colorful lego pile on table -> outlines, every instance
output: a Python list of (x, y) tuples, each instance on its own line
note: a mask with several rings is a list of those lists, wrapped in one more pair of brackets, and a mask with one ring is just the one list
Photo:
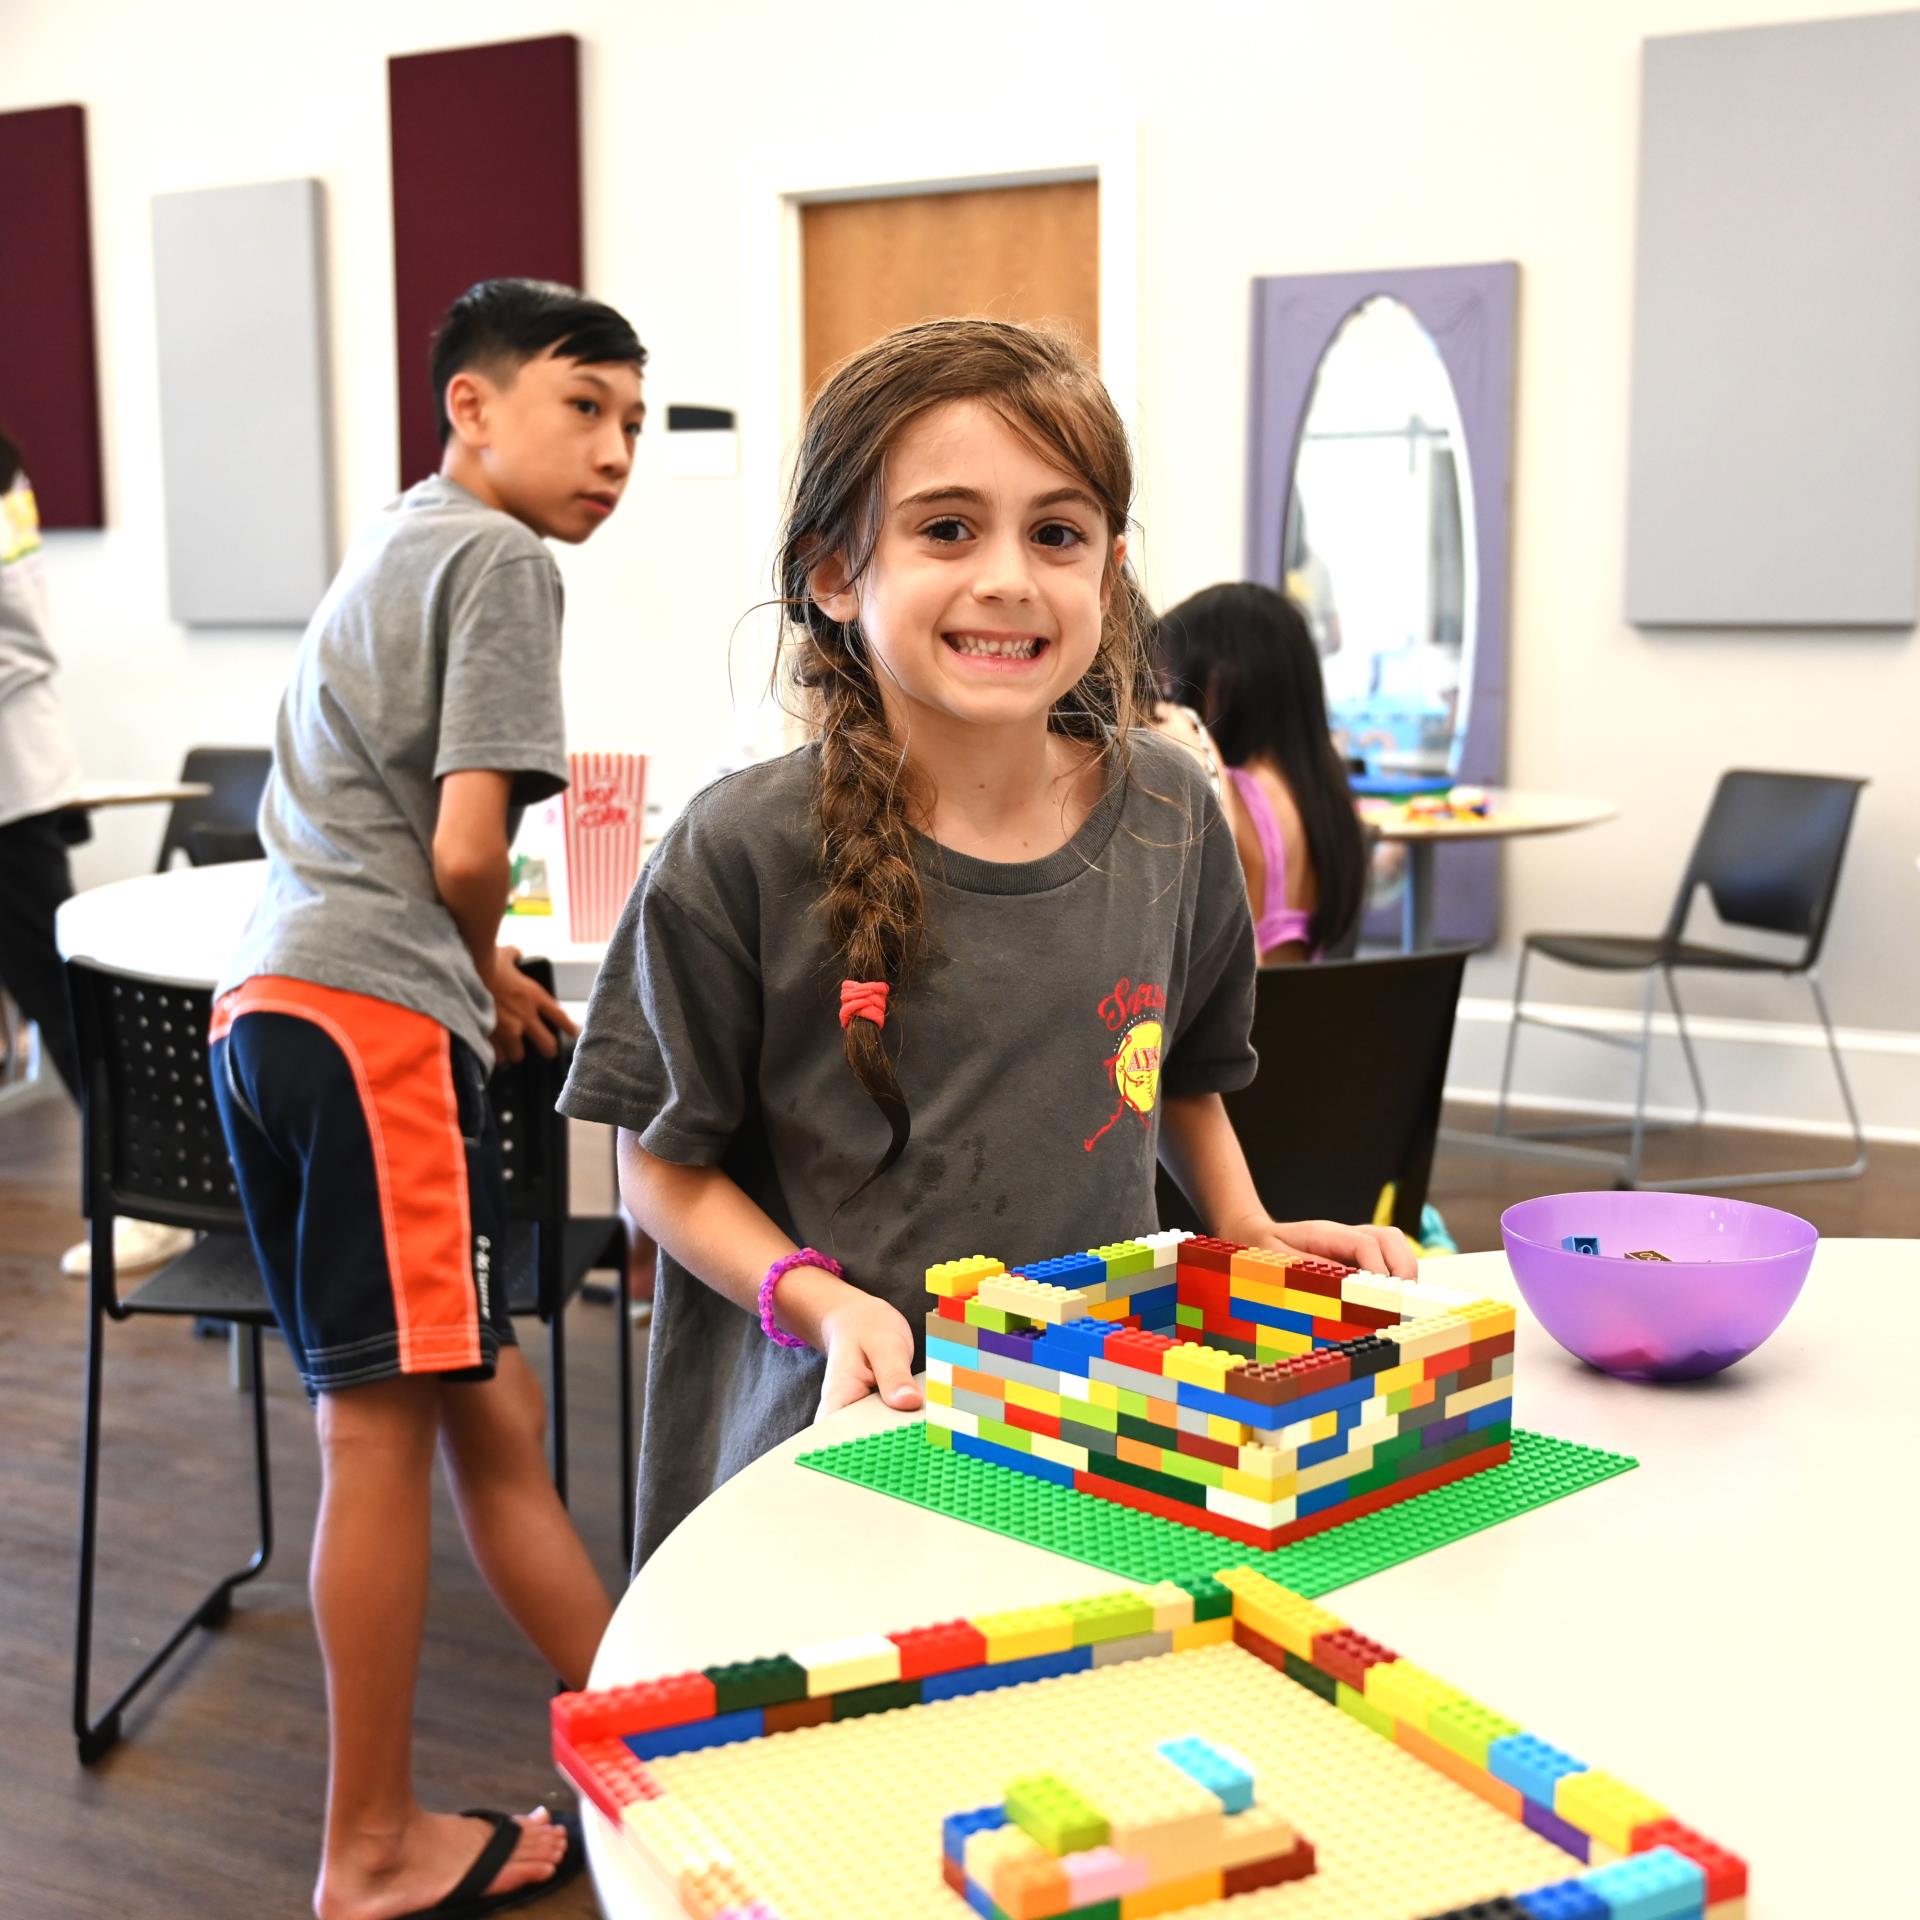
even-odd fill
[[(695, 1920), (780, 1920), (733, 1853), (698, 1811), (662, 1789), (649, 1760), (1142, 1659), (1177, 1656), (1229, 1641), (1571, 1856), (1582, 1872), (1535, 1890), (1493, 1890), (1478, 1903), (1428, 1920), (1745, 1920), (1746, 1864), (1680, 1822), (1655, 1800), (1570, 1755), (1351, 1627), (1337, 1615), (1244, 1566), (1203, 1578), (847, 1640), (604, 1691), (559, 1695), (552, 1703), (553, 1755), (562, 1772), (662, 1874)], [(960, 1865), (970, 1905), (987, 1920), (1037, 1920), (1059, 1885), (1047, 1868), (1001, 1876), (1002, 1866), (1061, 1856), (1014, 1815), (1017, 1836), (974, 1853), (975, 1831), (947, 1825), (942, 1854)], [(1166, 1886), (1112, 1894), (1058, 1911), (1061, 1920), (1134, 1920), (1176, 1910)], [(1195, 1904), (1226, 1892), (1224, 1867), (1192, 1874)], [(1397, 1846), (1394, 1807), (1381, 1805), (1380, 1845)], [(1178, 1783), (1161, 1779), (1162, 1804), (1171, 1804)], [(805, 1745), (795, 1745), (793, 1765), (809, 1766)], [(1126, 1826), (1142, 1804), (1130, 1794)]]
[(927, 1438), (932, 1444), (1261, 1548), (1285, 1545), (1509, 1459), (1515, 1310), (1422, 1282), (1402, 1282), (1329, 1263), (1172, 1231), (1008, 1270), (983, 1255), (938, 1264), (927, 1271)]
[(1114, 1741), (1082, 1751), (1065, 1770), (1026, 1775), (1010, 1783), (1001, 1803), (951, 1816), (943, 1823), (943, 1871), (948, 1883), (982, 1915), (1006, 1914), (1010, 1920), (1066, 1920), (1067, 1916), (1125, 1911), (1127, 1901), (1163, 1914), (1308, 1876), (1316, 1869), (1313, 1848), (1279, 1813), (1255, 1803), (1252, 1769), (1245, 1760), (1195, 1734), (1150, 1746)]

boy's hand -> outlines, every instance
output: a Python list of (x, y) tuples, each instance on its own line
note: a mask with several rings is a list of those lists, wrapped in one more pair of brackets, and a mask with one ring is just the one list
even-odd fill
[(580, 1030), (555, 997), (518, 968), (519, 950), (500, 946), (496, 951), (491, 989), (497, 1015), (492, 1041), (498, 1058), (505, 1062), (521, 1062), (528, 1044), (545, 1057), (554, 1058), (558, 1051), (558, 1035), (575, 1036)]
[(830, 1310), (821, 1323), (822, 1349), (828, 1363), (817, 1418), (851, 1405), (877, 1389), (887, 1406), (907, 1412), (921, 1407), (924, 1399), (912, 1373), (914, 1335), (906, 1318), (886, 1300), (855, 1290), (849, 1299)]
[(1404, 1233), (1394, 1227), (1348, 1226), (1324, 1219), (1278, 1223), (1261, 1215), (1258, 1219), (1240, 1223), (1222, 1237), (1253, 1247), (1334, 1260), (1369, 1271), (1408, 1280), (1418, 1278), (1417, 1256)]

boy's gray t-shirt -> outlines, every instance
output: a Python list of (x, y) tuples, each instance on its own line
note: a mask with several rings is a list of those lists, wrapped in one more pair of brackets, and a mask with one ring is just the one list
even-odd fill
[[(560, 1108), (571, 1116), (632, 1129), (649, 1152), (677, 1164), (722, 1166), (795, 1241), (840, 1259), (849, 1279), (894, 1303), (916, 1329), (916, 1365), (924, 1364), (925, 1269), (936, 1261), (979, 1252), (1017, 1263), (1102, 1244), (1155, 1227), (1155, 1154), (1162, 1097), (1239, 1089), (1255, 1076), (1251, 1034), (1256, 958), (1242, 872), (1227, 826), (1192, 754), (1148, 734), (1135, 738), (1131, 766), (1069, 846), (1033, 863), (990, 863), (921, 842), (929, 937), (921, 969), (892, 997), (885, 1029), (912, 1116), (912, 1138), (898, 1164), (844, 1206), (888, 1145), (889, 1129), (846, 1065), (838, 1013), (841, 974), (821, 913), (812, 747), (722, 779), (694, 801), (649, 859), (600, 970)], [(662, 1253), (650, 1340), (636, 1564), (715, 1486), (813, 1420), (825, 1369), (820, 1354), (776, 1347), (744, 1313)]]
[(273, 768), (259, 812), (259, 832), (271, 863), (265, 891), (218, 985), (221, 992), (257, 975), (277, 974), (371, 996), (427, 1014), (491, 1062), (492, 999), (434, 882), (432, 850), (440, 778), (461, 770), (511, 773), (514, 810), (564, 789), (568, 776), (560, 676), (562, 588), (554, 558), (531, 528), (438, 475), (410, 488), (361, 532), (306, 631), (277, 719)]

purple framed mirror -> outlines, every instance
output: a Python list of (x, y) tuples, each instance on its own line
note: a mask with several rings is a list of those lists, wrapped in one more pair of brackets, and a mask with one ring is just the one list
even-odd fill
[[(1505, 777), (1514, 339), (1518, 270), (1513, 263), (1264, 278), (1254, 280), (1246, 559), (1248, 578), (1287, 589), (1302, 605), (1321, 653), (1333, 726), (1374, 775), (1498, 786)], [(1488, 844), (1437, 849), (1431, 937), (1442, 943), (1486, 944), (1498, 928), (1499, 846)], [(1383, 849), (1364, 932), (1371, 938), (1396, 936), (1406, 869), (1398, 849)]]

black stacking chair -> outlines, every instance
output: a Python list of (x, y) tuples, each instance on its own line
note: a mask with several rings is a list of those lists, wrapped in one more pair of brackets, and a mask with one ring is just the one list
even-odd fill
[[(92, 1765), (120, 1739), (123, 1711), (198, 1626), (221, 1627), (231, 1615), (233, 1591), (262, 1572), (273, 1549), (273, 1523), (260, 1335), (275, 1320), (255, 1263), (209, 1078), (210, 988), (141, 976), (74, 959), (66, 965), (82, 1079), (83, 1206), (90, 1223), (91, 1259), (73, 1721), (81, 1762)], [(95, 1716), (90, 1706), (105, 1328), (138, 1315), (165, 1315), (229, 1323), (244, 1330), (252, 1404), (259, 1545), (245, 1566), (216, 1582), (105, 1709)], [(623, 1551), (630, 1562), (634, 1513), (631, 1362), (624, 1228), (618, 1218), (574, 1221), (567, 1217), (567, 1122), (553, 1108), (566, 1063), (530, 1057), (498, 1070), (490, 1087), (502, 1137), (508, 1213), (505, 1266), (510, 1312), (539, 1315), (551, 1332), (553, 1466), (561, 1498), (568, 1494), (564, 1311), (589, 1271), (608, 1266), (617, 1273)], [(113, 1254), (113, 1219), (122, 1214), (192, 1229), (204, 1237), (121, 1299)]]
[(257, 835), (257, 813), (273, 761), (270, 749), (197, 747), (186, 753), (179, 780), (210, 785), (213, 790), (208, 796), (175, 802), (170, 810), (156, 869), (164, 872), (179, 852), (194, 866), (261, 858), (265, 854)]
[[(1602, 1156), (1619, 1167), (1618, 1185), (1666, 1190), (1713, 1189), (1859, 1177), (1868, 1165), (1865, 1139), (1817, 970), (1863, 779), (1735, 769), (1722, 774), (1664, 930), (1653, 936), (1537, 932), (1526, 936), (1517, 974), (1494, 1133), (1525, 1142), (1569, 1141), (1620, 1132), (1615, 1120), (1510, 1132), (1505, 1123), (1520, 1025), (1547, 1027), (1624, 1047), (1638, 1056), (1636, 1092), (1627, 1153)], [(1707, 1097), (1674, 980), (1679, 970), (1806, 978), (1852, 1129), (1854, 1158), (1845, 1165), (1653, 1183), (1639, 1179), (1646, 1134), (1704, 1122)], [(1535, 954), (1581, 969), (1643, 975), (1641, 1025), (1638, 1041), (1527, 1014), (1522, 1005), (1529, 963)], [(1656, 977), (1665, 984), (1697, 1108), (1690, 1123), (1648, 1122), (1645, 1111)], [(1724, 925), (1798, 940), (1796, 952), (1771, 955), (1688, 941), (1684, 932), (1697, 891), (1704, 886)]]
[[(1262, 1066), (1253, 1084), (1224, 1098), (1262, 1202), (1273, 1217), (1371, 1221), (1384, 1187), (1394, 1185), (1392, 1223), (1416, 1238), (1425, 1206), (1456, 1012), (1468, 949), (1458, 947), (1385, 958), (1266, 968), (1258, 976), (1253, 1038)], [(1199, 1228), (1198, 1214), (1165, 1171), (1158, 1176), (1161, 1225)]]
[[(73, 1727), (83, 1765), (99, 1760), (120, 1737), (123, 1711), (197, 1626), (219, 1627), (230, 1617), (233, 1590), (260, 1574), (272, 1553), (273, 1527), (260, 1335), (274, 1320), (250, 1247), (209, 1078), (210, 990), (70, 961), (67, 970), (82, 1081), (83, 1205), (90, 1222), (89, 1336), (86, 1378)], [(105, 1327), (140, 1314), (205, 1318), (241, 1327), (249, 1349), (259, 1546), (245, 1566), (217, 1581), (97, 1717), (90, 1708)], [(114, 1264), (114, 1218), (121, 1213), (197, 1231), (206, 1237), (121, 1299)]]
[[(631, 1333), (626, 1230), (619, 1216), (573, 1217), (569, 1211), (568, 1121), (555, 1108), (569, 1060), (565, 1048), (551, 1061), (529, 1049), (523, 1061), (497, 1067), (489, 1088), (502, 1143), (507, 1202), (508, 1232), (505, 1267), (512, 1313), (537, 1316), (549, 1329), (552, 1456), (555, 1481), (564, 1502), (568, 1489), (565, 1307), (581, 1292), (589, 1272), (614, 1273), (623, 1554), (631, 1562), (635, 1514)], [(526, 959), (521, 967), (551, 993), (554, 973), (546, 960)]]

